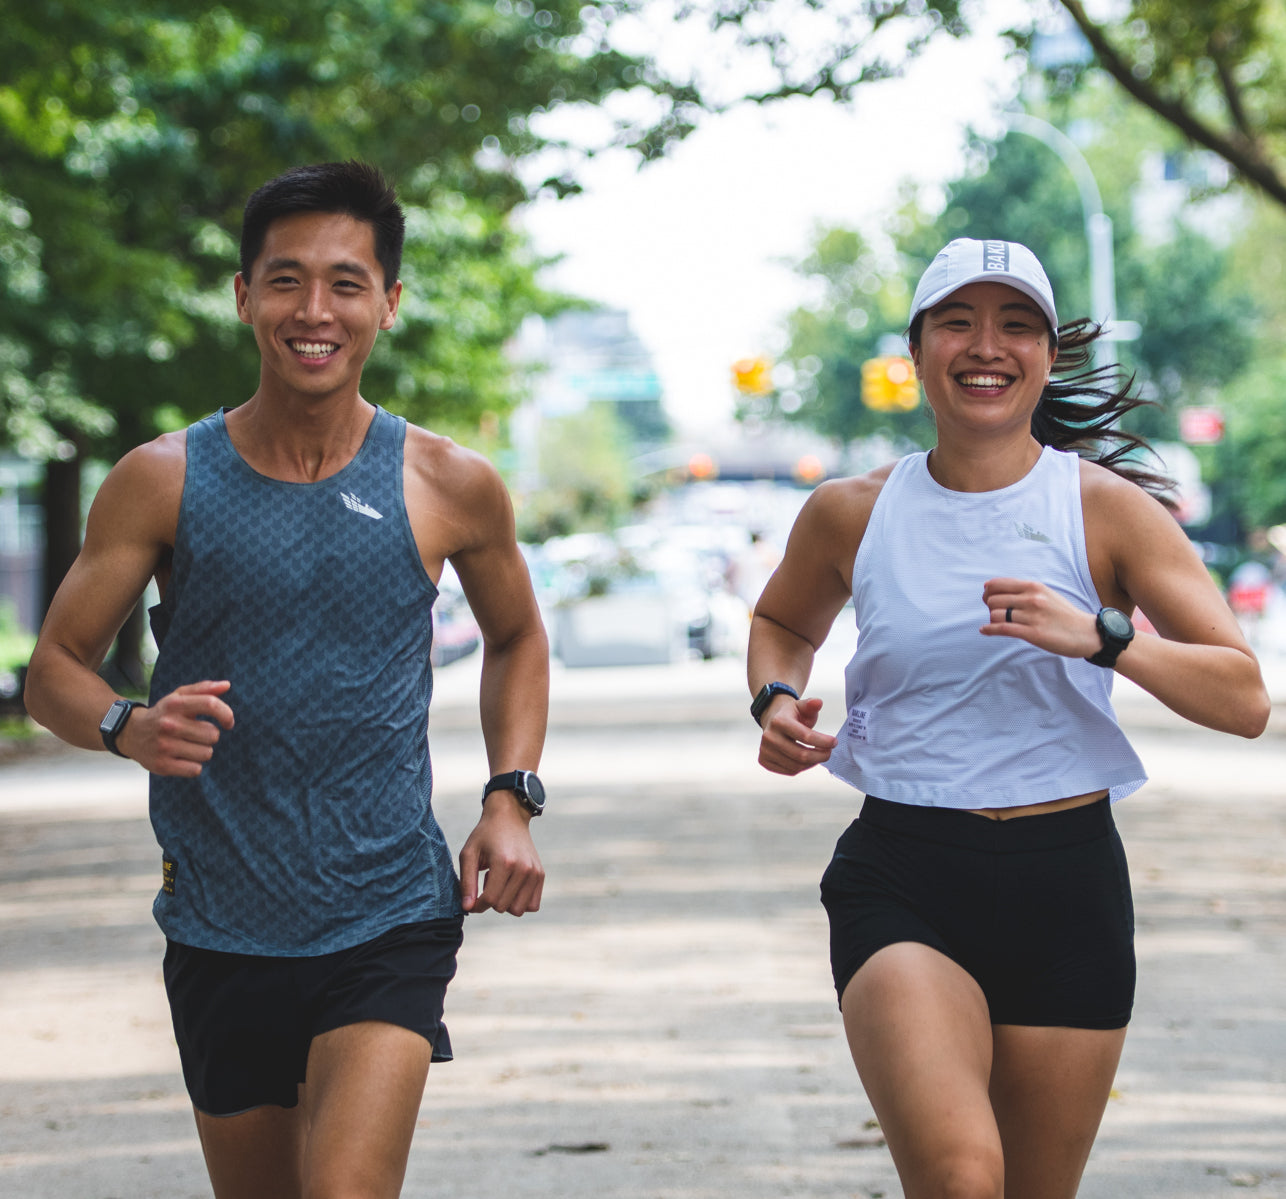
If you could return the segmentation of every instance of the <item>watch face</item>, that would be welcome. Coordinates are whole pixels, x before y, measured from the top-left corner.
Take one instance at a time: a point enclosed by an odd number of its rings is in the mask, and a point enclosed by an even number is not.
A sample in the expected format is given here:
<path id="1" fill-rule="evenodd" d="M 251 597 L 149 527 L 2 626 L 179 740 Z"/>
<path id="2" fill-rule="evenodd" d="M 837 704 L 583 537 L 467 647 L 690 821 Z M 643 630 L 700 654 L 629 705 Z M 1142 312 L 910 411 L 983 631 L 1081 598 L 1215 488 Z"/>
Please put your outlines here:
<path id="1" fill-rule="evenodd" d="M 534 772 L 527 771 L 523 776 L 523 784 L 525 792 L 537 806 L 543 806 L 545 802 L 545 788 Z"/>
<path id="2" fill-rule="evenodd" d="M 130 705 L 125 701 L 115 699 L 100 724 L 100 730 L 105 733 L 116 734 L 123 726 L 126 717 L 130 710 Z"/>
<path id="3" fill-rule="evenodd" d="M 1123 613 L 1113 608 L 1104 608 L 1100 615 L 1102 626 L 1109 636 L 1118 639 L 1129 639 L 1133 633 L 1133 626 L 1131 620 Z"/>

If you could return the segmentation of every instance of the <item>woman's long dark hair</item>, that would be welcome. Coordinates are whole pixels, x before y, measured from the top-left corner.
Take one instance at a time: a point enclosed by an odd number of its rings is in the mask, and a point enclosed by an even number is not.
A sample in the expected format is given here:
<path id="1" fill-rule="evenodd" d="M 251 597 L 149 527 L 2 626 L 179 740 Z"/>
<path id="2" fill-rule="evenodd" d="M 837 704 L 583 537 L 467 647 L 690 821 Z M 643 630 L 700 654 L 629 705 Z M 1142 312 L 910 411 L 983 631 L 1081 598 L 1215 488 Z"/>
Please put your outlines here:
<path id="1" fill-rule="evenodd" d="M 1057 342 L 1058 352 L 1051 375 L 1032 418 L 1032 432 L 1037 441 L 1060 450 L 1072 451 L 1123 476 L 1165 502 L 1175 482 L 1158 471 L 1147 468 L 1146 460 L 1160 461 L 1145 438 L 1117 427 L 1121 417 L 1137 408 L 1155 405 L 1135 391 L 1135 376 L 1114 365 L 1092 367 L 1092 346 L 1103 333 L 1103 325 L 1082 318 L 1059 326 Z"/>
<path id="2" fill-rule="evenodd" d="M 1103 333 L 1103 326 L 1085 318 L 1061 324 L 1056 335 L 1057 353 L 1050 381 L 1046 384 L 1032 419 L 1032 434 L 1040 444 L 1075 453 L 1130 480 L 1172 508 L 1173 480 L 1156 470 L 1151 470 L 1139 460 L 1159 460 L 1145 438 L 1117 427 L 1121 417 L 1135 409 L 1155 405 L 1137 394 L 1134 375 L 1117 366 L 1092 367 L 1092 345 Z M 924 314 L 918 313 L 907 333 L 909 344 L 919 344 Z"/>

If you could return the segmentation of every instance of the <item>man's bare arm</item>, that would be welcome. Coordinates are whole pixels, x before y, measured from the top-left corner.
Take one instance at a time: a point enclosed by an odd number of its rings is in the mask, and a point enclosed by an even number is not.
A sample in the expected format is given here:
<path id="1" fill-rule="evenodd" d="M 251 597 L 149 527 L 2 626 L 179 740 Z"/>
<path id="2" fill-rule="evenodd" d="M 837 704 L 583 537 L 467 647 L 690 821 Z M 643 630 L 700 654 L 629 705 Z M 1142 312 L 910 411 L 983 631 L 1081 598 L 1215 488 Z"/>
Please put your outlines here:
<path id="1" fill-rule="evenodd" d="M 183 484 L 184 463 L 182 435 L 171 435 L 132 451 L 110 472 L 91 508 L 83 548 L 54 598 L 32 657 L 24 700 L 31 715 L 65 741 L 85 749 L 104 749 L 98 725 L 117 695 L 97 673 L 118 631 L 172 548 Z M 217 739 L 219 730 L 202 716 L 231 727 L 231 710 L 220 697 L 228 688 L 226 681 L 193 682 L 152 709 L 136 709 L 117 740 L 118 749 L 153 771 L 185 775 L 198 773 Z"/>
<path id="2" fill-rule="evenodd" d="M 549 675 L 548 644 L 525 562 L 517 546 L 512 505 L 499 475 L 484 458 L 416 430 L 408 430 L 408 451 L 412 456 L 407 498 L 413 526 L 431 574 L 436 552 L 451 561 L 481 632 L 483 647 L 480 712 L 490 774 L 538 768 L 547 724 Z M 477 912 L 491 908 L 517 915 L 538 909 L 545 876 L 528 829 L 531 815 L 510 791 L 496 791 L 488 797 L 481 819 L 460 853 L 463 900 L 466 910 Z M 479 875 L 486 877 L 479 891 Z"/>

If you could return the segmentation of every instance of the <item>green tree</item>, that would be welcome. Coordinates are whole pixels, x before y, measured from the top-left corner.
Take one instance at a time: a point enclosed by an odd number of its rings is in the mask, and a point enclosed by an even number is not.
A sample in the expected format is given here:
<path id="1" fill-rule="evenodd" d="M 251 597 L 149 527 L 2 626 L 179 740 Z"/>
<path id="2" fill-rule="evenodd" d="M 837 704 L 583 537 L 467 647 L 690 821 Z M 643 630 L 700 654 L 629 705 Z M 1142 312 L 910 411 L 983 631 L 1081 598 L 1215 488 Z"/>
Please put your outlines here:
<path id="1" fill-rule="evenodd" d="M 1286 355 L 1278 355 L 1256 361 L 1229 389 L 1225 397 L 1228 416 L 1225 440 L 1209 454 L 1222 485 L 1224 503 L 1236 516 L 1243 531 L 1286 523 L 1286 405 L 1281 402 L 1286 390 Z"/>
<path id="2" fill-rule="evenodd" d="M 1247 324 L 1254 339 L 1244 368 L 1219 392 L 1218 404 L 1226 415 L 1224 441 L 1202 452 L 1203 460 L 1218 481 L 1215 497 L 1225 525 L 1244 536 L 1253 530 L 1286 523 L 1286 354 L 1286 212 L 1265 202 L 1253 207 L 1243 223 L 1243 232 L 1233 250 L 1233 272 L 1255 304 Z"/>
<path id="3" fill-rule="evenodd" d="M 1062 161 L 1037 139 L 1013 133 L 995 142 L 974 136 L 970 146 L 971 170 L 946 186 L 947 204 L 931 219 L 911 201 L 891 223 L 899 253 L 892 267 L 877 260 L 860 235 L 840 230 L 825 231 L 799 270 L 807 277 L 825 282 L 821 303 L 792 314 L 788 321 L 789 359 L 797 367 L 811 359 L 815 363 L 798 417 L 832 436 L 860 436 L 892 422 L 860 407 L 857 378 L 861 360 L 874 354 L 881 334 L 902 331 L 914 282 L 940 247 L 954 237 L 1001 238 L 1028 244 L 1047 266 L 1063 320 L 1089 314 L 1088 255 L 1080 197 Z M 1251 360 L 1256 348 L 1256 302 L 1235 271 L 1235 254 L 1180 223 L 1161 245 L 1146 243 L 1134 229 L 1131 202 L 1145 157 L 1174 137 L 1154 120 L 1127 120 L 1117 100 L 1102 108 L 1093 94 L 1081 93 L 1070 115 L 1105 132 L 1084 148 L 1092 163 L 1102 157 L 1105 198 L 1115 226 L 1118 311 L 1142 325 L 1139 340 L 1117 344 L 1121 359 L 1159 407 L 1133 414 L 1132 428 L 1153 439 L 1175 439 L 1178 407 L 1215 401 Z M 899 432 L 923 445 L 932 439 L 931 418 L 923 407 L 905 418 Z M 875 293 L 879 302 L 871 306 L 866 291 Z M 879 317 L 868 326 L 868 311 Z"/>
<path id="4" fill-rule="evenodd" d="M 1235 174 L 1286 207 L 1286 0 L 1132 0 L 1101 18 L 1091 16 L 1082 0 L 1056 0 L 1084 41 L 1084 53 L 1053 57 L 1041 31 L 1050 24 L 1047 0 L 1029 0 L 1026 17 L 1007 33 L 1016 53 L 1046 70 L 1056 86 L 1075 87 L 1087 73 L 1101 69 L 1130 96 L 1191 142 L 1222 157 Z M 793 96 L 825 94 L 845 101 L 859 94 L 862 86 L 896 76 L 936 38 L 968 38 L 985 5 L 964 0 L 665 0 L 683 19 L 703 23 L 768 69 L 769 82 L 750 98 L 760 101 Z M 685 111 L 730 104 L 717 96 L 721 81 L 712 75 L 691 85 L 693 95 L 674 98 L 676 107 Z M 623 16 L 658 7 L 662 0 L 622 0 L 613 7 Z"/>
<path id="5" fill-rule="evenodd" d="M 861 370 L 863 362 L 880 354 L 882 341 L 903 331 L 910 293 L 901 274 L 888 270 L 888 265 L 858 232 L 831 228 L 818 231 L 811 254 L 796 268 L 815 288 L 816 302 L 793 312 L 787 319 L 788 352 L 785 357 L 795 381 L 774 395 L 775 410 L 762 416 L 785 414 L 842 443 L 877 433 L 923 445 L 932 444 L 933 420 L 924 404 L 910 412 L 877 412 L 862 404 Z"/>
<path id="6" fill-rule="evenodd" d="M 367 393 L 399 411 L 454 433 L 475 426 L 482 414 L 507 410 L 521 390 L 502 348 L 524 316 L 554 303 L 536 285 L 537 262 L 506 216 L 525 195 L 513 163 L 543 149 L 538 116 L 564 105 L 593 102 L 644 77 L 639 63 L 609 48 L 597 8 L 574 0 L 463 0 L 383 0 L 258 3 L 234 0 L 209 8 L 159 0 L 65 0 L 39 5 L 0 0 L 6 43 L 0 81 L 0 442 L 47 460 L 48 587 L 56 585 L 77 547 L 79 466 L 85 455 L 115 456 L 128 446 L 248 394 L 256 378 L 254 345 L 237 324 L 230 289 L 241 204 L 262 180 L 300 162 L 361 156 L 378 163 L 395 179 L 408 208 L 407 291 L 399 327 L 371 361 Z"/>
<path id="7" fill-rule="evenodd" d="M 583 411 L 542 421 L 538 449 L 541 475 L 550 482 L 518 504 L 519 534 L 523 540 L 538 542 L 579 531 L 603 531 L 615 528 L 631 509 L 635 500 L 633 474 L 630 465 L 629 434 L 611 402 L 591 402 Z"/>

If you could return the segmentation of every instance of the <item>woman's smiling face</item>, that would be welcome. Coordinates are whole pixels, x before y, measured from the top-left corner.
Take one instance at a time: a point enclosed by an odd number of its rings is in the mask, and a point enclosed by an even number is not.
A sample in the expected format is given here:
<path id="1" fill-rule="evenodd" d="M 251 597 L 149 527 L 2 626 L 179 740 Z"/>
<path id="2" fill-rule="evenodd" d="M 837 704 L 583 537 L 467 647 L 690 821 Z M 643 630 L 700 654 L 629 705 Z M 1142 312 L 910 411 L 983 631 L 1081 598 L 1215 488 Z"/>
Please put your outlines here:
<path id="1" fill-rule="evenodd" d="M 961 287 L 925 313 L 917 344 L 910 347 L 916 370 L 941 430 L 958 422 L 970 428 L 1001 427 L 1020 421 L 1028 425 L 1051 371 L 1057 351 L 1047 319 L 1037 304 L 1019 290 L 1005 283 L 979 282 Z"/>

